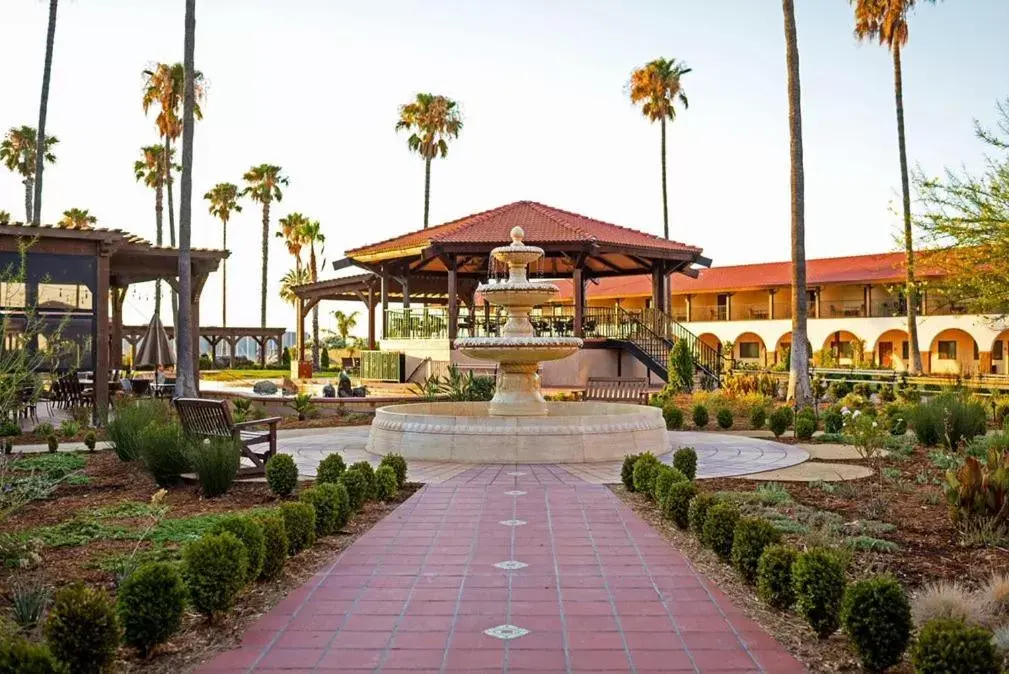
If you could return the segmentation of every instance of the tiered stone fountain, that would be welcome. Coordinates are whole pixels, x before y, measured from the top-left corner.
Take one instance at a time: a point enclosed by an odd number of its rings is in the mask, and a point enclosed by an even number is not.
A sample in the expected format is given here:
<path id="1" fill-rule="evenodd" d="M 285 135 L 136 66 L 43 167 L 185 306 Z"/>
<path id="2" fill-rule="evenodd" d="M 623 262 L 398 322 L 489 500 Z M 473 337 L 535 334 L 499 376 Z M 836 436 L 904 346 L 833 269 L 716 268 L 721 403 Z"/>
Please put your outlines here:
<path id="1" fill-rule="evenodd" d="M 492 256 L 509 267 L 508 281 L 480 285 L 478 291 L 493 305 L 504 307 L 508 318 L 500 337 L 477 337 L 456 339 L 456 349 L 471 357 L 500 364 L 495 397 L 489 402 L 447 402 L 404 404 L 379 408 L 371 428 L 367 449 L 376 454 L 398 453 L 409 459 L 472 462 L 566 463 L 617 460 L 629 453 L 649 451 L 657 455 L 666 452 L 665 425 L 660 409 L 647 406 L 599 402 L 546 402 L 542 396 L 538 371 L 541 362 L 566 358 L 581 348 L 583 340 L 572 337 L 537 337 L 529 320 L 529 310 L 550 300 L 559 290 L 554 284 L 528 281 L 527 266 L 544 255 L 543 249 L 523 244 L 524 231 L 516 226 L 511 232 L 512 244 L 493 249 Z"/>

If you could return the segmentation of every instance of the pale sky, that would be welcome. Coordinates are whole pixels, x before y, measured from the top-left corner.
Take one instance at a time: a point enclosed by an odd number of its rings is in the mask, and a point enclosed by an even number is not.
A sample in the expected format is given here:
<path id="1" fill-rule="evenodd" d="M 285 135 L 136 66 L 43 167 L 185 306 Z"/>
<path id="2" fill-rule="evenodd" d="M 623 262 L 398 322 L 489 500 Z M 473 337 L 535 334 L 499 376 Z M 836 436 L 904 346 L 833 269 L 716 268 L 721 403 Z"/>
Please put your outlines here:
<path id="1" fill-rule="evenodd" d="M 423 164 L 394 130 L 398 106 L 424 90 L 458 100 L 466 125 L 447 156 L 433 165 L 431 221 L 437 223 L 526 198 L 652 233 L 662 233 L 658 126 L 649 124 L 626 99 L 625 84 L 633 68 L 659 56 L 676 57 L 695 69 L 682 80 L 691 104 L 671 126 L 668 143 L 672 237 L 704 248 L 716 265 L 786 259 L 789 251 L 787 114 L 782 13 L 778 0 L 413 0 L 197 0 L 196 61 L 210 85 L 194 147 L 194 246 L 220 246 L 220 227 L 200 197 L 217 181 L 236 182 L 251 164 L 279 163 L 292 181 L 273 218 L 298 210 L 320 221 L 327 238 L 326 265 L 348 249 L 417 229 L 422 223 Z M 141 112 L 141 71 L 155 61 L 182 61 L 184 0 L 62 0 L 59 9 L 47 132 L 59 136 L 58 163 L 45 171 L 44 220 L 52 223 L 69 207 L 88 208 L 105 225 L 154 238 L 153 192 L 135 182 L 131 169 L 141 146 L 157 142 L 154 121 Z M 899 183 L 890 56 L 883 47 L 855 44 L 850 5 L 844 0 L 797 0 L 805 149 L 807 252 L 810 257 L 892 250 Z M 1009 95 L 1009 1 L 963 0 L 920 7 L 913 15 L 903 64 L 909 160 L 936 174 L 944 165 L 978 165 L 981 148 L 972 135 L 971 118 L 992 119 L 995 100 Z M 0 0 L 0 129 L 37 122 L 48 4 L 39 0 Z M 230 224 L 229 324 L 259 325 L 260 211 L 250 202 Z M 269 324 L 293 327 L 293 312 L 275 295 L 280 277 L 293 265 L 280 240 L 271 239 Z M 0 208 L 23 220 L 23 187 L 17 175 L 0 172 Z M 140 286 L 127 299 L 127 322 L 149 321 L 154 287 Z M 209 282 L 200 313 L 205 324 L 220 320 L 220 277 Z"/>

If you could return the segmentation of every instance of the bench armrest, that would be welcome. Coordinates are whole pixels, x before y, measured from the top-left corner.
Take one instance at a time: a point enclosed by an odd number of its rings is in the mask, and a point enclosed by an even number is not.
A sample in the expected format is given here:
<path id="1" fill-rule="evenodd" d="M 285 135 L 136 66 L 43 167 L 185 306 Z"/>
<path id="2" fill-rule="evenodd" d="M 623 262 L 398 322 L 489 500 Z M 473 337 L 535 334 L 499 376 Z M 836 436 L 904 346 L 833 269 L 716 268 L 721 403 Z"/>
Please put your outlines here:
<path id="1" fill-rule="evenodd" d="M 233 423 L 233 427 L 236 429 L 240 429 L 260 425 L 267 425 L 274 426 L 283 419 L 280 417 L 270 417 L 266 418 Z"/>

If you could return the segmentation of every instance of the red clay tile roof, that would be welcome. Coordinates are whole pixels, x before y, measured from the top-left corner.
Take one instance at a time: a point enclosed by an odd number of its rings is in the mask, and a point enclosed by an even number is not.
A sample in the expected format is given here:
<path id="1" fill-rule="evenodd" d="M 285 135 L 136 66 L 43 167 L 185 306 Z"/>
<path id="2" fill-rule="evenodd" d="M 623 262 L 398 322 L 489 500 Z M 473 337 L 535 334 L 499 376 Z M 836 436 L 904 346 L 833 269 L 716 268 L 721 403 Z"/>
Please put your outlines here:
<path id="1" fill-rule="evenodd" d="M 501 245 L 510 241 L 510 230 L 517 225 L 524 229 L 526 242 L 533 244 L 595 242 L 599 244 L 691 252 L 699 254 L 702 249 L 677 242 L 530 201 L 519 201 L 443 224 L 413 232 L 395 238 L 347 251 L 347 257 L 354 258 L 401 250 L 420 248 L 439 243 L 478 243 L 490 245 Z"/>

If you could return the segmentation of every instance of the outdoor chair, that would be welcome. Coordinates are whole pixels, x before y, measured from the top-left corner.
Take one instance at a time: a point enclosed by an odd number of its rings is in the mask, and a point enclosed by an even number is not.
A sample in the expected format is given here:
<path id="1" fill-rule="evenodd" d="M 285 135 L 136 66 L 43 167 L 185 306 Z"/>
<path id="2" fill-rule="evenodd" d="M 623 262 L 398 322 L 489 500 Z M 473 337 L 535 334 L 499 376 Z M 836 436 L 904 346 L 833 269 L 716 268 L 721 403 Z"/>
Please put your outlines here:
<path id="1" fill-rule="evenodd" d="M 240 446 L 242 456 L 252 462 L 253 466 L 243 466 L 239 468 L 239 476 L 264 475 L 266 463 L 276 452 L 277 442 L 277 424 L 282 418 L 275 417 L 239 422 L 233 421 L 227 401 L 212 400 L 196 398 L 177 398 L 174 402 L 183 430 L 189 437 L 198 439 L 231 438 Z M 267 445 L 266 451 L 260 452 L 254 450 L 250 447 L 261 444 Z"/>
<path id="2" fill-rule="evenodd" d="M 577 401 L 598 401 L 624 403 L 630 403 L 646 405 L 648 401 L 647 380 L 643 378 L 593 378 L 589 377 L 585 391 L 575 393 Z"/>

